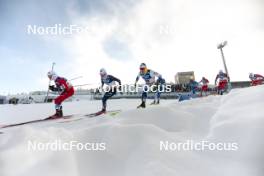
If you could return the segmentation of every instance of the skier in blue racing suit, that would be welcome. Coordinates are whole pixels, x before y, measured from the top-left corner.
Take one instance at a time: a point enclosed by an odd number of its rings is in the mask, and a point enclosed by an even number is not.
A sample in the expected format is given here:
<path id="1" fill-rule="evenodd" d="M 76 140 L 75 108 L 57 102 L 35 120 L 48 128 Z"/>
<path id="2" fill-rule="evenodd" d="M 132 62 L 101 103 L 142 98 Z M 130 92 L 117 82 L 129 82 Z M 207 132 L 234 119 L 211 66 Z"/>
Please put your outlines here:
<path id="1" fill-rule="evenodd" d="M 102 108 L 101 113 L 106 113 L 107 101 L 107 100 L 113 96 L 117 93 L 117 88 L 115 83 L 118 82 L 119 86 L 121 86 L 121 82 L 120 79 L 117 78 L 111 75 L 108 75 L 105 69 L 104 68 L 100 69 L 101 83 L 101 90 L 103 87 L 105 83 L 108 87 L 108 90 L 104 95 L 102 99 Z"/>

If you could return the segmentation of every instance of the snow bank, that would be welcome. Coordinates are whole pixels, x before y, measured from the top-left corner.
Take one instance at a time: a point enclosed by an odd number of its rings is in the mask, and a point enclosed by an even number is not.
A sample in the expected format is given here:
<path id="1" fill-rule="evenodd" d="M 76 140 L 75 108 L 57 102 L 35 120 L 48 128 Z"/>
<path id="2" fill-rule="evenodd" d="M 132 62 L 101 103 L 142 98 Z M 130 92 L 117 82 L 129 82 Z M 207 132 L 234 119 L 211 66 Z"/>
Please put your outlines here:
<path id="1" fill-rule="evenodd" d="M 48 175 L 55 176 L 133 176 L 137 175 L 142 176 L 195 176 L 231 176 L 235 175 L 246 176 L 262 176 L 264 172 L 263 168 L 264 156 L 264 143 L 260 136 L 264 131 L 264 111 L 263 106 L 264 86 L 233 90 L 230 94 L 222 96 L 213 96 L 182 102 L 163 100 L 160 106 L 149 106 L 147 109 L 134 109 L 140 100 L 112 100 L 108 103 L 110 109 L 123 109 L 121 113 L 113 117 L 106 115 L 101 117 L 89 118 L 69 123 L 49 122 L 28 125 L 0 130 L 5 133 L 0 135 L 0 175 L 7 176 L 29 176 L 37 175 L 44 176 Z M 0 106 L 1 122 L 16 122 L 46 116 L 52 112 L 53 108 L 51 104 L 41 104 L 37 105 Z M 45 143 L 58 140 L 64 142 L 77 141 L 81 143 L 105 143 L 105 150 L 83 151 L 76 150 L 68 151 L 36 151 L 28 150 L 28 141 Z M 218 150 L 206 150 L 200 151 L 196 150 L 182 151 L 170 150 L 160 150 L 160 142 L 179 143 L 208 141 L 212 143 L 237 143 L 237 150 L 222 151 Z M 102 105 L 100 101 L 79 102 L 65 103 L 64 108 L 67 113 L 81 114 L 96 111 Z"/>

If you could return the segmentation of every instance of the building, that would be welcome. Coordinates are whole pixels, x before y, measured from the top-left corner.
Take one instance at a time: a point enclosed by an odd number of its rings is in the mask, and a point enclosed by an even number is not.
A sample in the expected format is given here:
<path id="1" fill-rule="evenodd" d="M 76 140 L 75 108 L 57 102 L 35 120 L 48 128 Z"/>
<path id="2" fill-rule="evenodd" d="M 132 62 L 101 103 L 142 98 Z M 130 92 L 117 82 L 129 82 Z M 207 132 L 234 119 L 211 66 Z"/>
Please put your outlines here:
<path id="1" fill-rule="evenodd" d="M 188 84 L 191 78 L 195 79 L 194 71 L 190 71 L 186 72 L 178 72 L 175 76 L 175 84 Z"/>

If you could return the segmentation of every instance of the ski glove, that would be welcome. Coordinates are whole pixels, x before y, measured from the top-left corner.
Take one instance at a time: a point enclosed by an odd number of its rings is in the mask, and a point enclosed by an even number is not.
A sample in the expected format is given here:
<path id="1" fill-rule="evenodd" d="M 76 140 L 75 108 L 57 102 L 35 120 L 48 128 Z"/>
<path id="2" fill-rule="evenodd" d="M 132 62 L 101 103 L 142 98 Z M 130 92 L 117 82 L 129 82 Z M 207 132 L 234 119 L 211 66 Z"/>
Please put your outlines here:
<path id="1" fill-rule="evenodd" d="M 49 86 L 49 89 L 52 91 L 54 91 L 55 88 L 53 84 L 52 86 Z"/>
<path id="2" fill-rule="evenodd" d="M 157 85 L 161 84 L 165 84 L 165 79 L 164 79 L 160 77 L 159 77 L 156 82 Z"/>
<path id="3" fill-rule="evenodd" d="M 122 86 L 120 85 L 117 87 L 120 92 L 122 90 Z"/>
<path id="4" fill-rule="evenodd" d="M 49 88 L 51 91 L 58 92 L 63 90 L 59 88 L 54 86 L 54 85 L 50 86 L 49 87 Z"/>

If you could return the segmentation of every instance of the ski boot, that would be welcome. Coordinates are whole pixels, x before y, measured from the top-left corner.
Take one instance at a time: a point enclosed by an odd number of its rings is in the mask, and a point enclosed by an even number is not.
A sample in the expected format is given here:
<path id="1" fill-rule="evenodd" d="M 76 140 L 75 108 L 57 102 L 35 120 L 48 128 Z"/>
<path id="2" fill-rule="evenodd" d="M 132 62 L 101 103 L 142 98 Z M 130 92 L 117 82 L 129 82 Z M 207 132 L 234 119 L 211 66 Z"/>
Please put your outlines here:
<path id="1" fill-rule="evenodd" d="M 156 103 L 155 99 L 152 103 L 149 104 L 151 105 L 155 105 Z"/>
<path id="2" fill-rule="evenodd" d="M 62 109 L 56 109 L 56 113 L 53 115 L 48 118 L 50 119 L 55 119 L 63 117 L 63 114 Z"/>
<path id="3" fill-rule="evenodd" d="M 157 101 L 155 100 L 149 105 L 157 105 L 161 102 L 158 100 Z"/>
<path id="4" fill-rule="evenodd" d="M 102 110 L 97 112 L 95 115 L 97 116 L 98 115 L 105 114 L 106 113 L 106 109 L 103 108 Z"/>
<path id="5" fill-rule="evenodd" d="M 138 108 L 145 108 L 146 106 L 144 101 L 138 106 L 136 107 Z"/>

